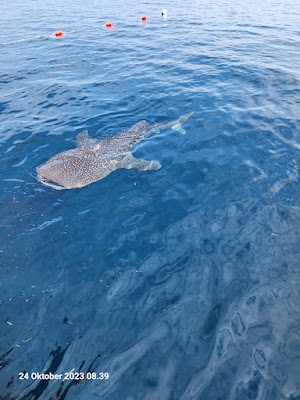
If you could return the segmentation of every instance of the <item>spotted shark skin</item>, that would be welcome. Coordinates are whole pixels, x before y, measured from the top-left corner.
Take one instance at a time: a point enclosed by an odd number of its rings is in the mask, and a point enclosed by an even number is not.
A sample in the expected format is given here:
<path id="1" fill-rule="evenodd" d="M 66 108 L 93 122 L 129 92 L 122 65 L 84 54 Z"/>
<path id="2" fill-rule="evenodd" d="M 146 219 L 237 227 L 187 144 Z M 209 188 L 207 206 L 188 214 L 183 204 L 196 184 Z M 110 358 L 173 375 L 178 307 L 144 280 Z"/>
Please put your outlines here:
<path id="1" fill-rule="evenodd" d="M 163 124 L 146 125 L 146 121 L 142 120 L 127 130 L 121 132 L 111 137 L 99 140 L 91 139 L 86 130 L 78 134 L 77 139 L 77 147 L 73 149 L 65 151 L 53 156 L 47 161 L 36 168 L 37 180 L 43 184 L 57 190 L 68 189 L 81 188 L 104 178 L 114 171 L 120 168 L 130 169 L 135 168 L 142 171 L 153 170 L 157 170 L 161 168 L 159 161 L 136 158 L 129 151 L 138 143 L 154 134 L 170 128 L 175 129 L 184 135 L 185 132 L 181 125 L 194 113 L 190 113 L 180 117 L 178 120 Z"/>

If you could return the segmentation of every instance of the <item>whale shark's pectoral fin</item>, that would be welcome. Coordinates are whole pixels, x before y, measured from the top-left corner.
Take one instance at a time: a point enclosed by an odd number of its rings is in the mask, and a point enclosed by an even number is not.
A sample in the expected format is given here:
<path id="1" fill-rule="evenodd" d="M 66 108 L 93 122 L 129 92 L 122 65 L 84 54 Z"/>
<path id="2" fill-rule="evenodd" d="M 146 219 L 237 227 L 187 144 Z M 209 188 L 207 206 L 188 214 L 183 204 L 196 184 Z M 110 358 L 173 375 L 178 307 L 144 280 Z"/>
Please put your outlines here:
<path id="1" fill-rule="evenodd" d="M 76 145 L 78 148 L 82 148 L 89 139 L 88 131 L 87 130 L 83 130 L 77 135 L 76 140 Z"/>
<path id="2" fill-rule="evenodd" d="M 77 136 L 76 140 L 76 144 L 77 148 L 84 149 L 92 149 L 98 141 L 94 139 L 90 138 L 87 130 L 82 130 Z"/>
<path id="3" fill-rule="evenodd" d="M 135 168 L 142 171 L 151 170 L 157 170 L 161 168 L 161 163 L 160 165 L 159 161 L 153 160 L 152 161 L 143 159 L 138 159 L 134 157 L 131 153 L 127 153 L 122 162 L 120 166 L 120 168 L 124 168 L 129 169 Z"/>

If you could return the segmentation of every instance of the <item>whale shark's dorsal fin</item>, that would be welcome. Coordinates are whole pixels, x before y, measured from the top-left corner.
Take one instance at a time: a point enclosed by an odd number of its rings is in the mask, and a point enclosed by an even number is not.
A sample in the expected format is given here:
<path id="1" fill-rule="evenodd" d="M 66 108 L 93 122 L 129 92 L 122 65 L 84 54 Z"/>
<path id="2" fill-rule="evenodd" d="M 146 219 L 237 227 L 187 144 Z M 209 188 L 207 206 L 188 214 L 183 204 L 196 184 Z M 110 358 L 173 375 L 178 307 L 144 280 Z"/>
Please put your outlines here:
<path id="1" fill-rule="evenodd" d="M 99 141 L 94 146 L 94 150 L 98 150 L 103 146 L 105 146 L 106 152 L 111 155 L 116 154 L 124 154 L 133 147 L 142 140 L 145 139 L 145 134 L 148 128 L 147 129 L 146 121 L 142 120 L 137 123 L 130 128 L 116 134 L 112 136 Z"/>
<path id="2" fill-rule="evenodd" d="M 76 142 L 76 147 L 80 149 L 90 149 L 98 142 L 94 139 L 90 138 L 87 130 L 83 130 L 77 135 Z"/>

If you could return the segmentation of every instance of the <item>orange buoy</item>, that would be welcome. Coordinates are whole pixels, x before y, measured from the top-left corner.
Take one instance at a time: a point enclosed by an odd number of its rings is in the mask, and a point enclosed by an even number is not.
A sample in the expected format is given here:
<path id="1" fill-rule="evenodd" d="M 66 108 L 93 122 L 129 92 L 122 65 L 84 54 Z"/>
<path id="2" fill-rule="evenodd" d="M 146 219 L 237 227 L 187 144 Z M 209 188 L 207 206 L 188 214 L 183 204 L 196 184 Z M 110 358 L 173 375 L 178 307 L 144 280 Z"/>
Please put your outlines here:
<path id="1" fill-rule="evenodd" d="M 54 32 L 54 36 L 57 37 L 62 37 L 63 35 L 63 31 L 59 30 L 57 30 Z"/>
<path id="2" fill-rule="evenodd" d="M 107 21 L 105 25 L 107 29 L 108 28 L 112 28 L 112 22 L 111 21 Z"/>
<path id="3" fill-rule="evenodd" d="M 141 18 L 141 19 L 144 23 L 147 19 L 147 16 L 145 15 L 144 14 Z"/>

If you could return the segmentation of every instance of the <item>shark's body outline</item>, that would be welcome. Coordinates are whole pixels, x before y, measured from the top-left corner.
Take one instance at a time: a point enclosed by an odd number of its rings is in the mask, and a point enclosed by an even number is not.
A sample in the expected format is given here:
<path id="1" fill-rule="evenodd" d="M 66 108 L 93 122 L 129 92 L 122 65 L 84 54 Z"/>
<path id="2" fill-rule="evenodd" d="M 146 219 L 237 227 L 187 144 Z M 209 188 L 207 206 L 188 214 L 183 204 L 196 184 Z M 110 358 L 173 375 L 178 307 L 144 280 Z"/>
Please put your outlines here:
<path id="1" fill-rule="evenodd" d="M 57 154 L 41 165 L 36 168 L 37 176 L 37 180 L 43 184 L 58 190 L 64 189 L 81 188 L 104 178 L 114 171 L 120 168 L 125 168 L 127 169 L 136 168 L 142 171 L 151 170 L 157 170 L 161 168 L 159 161 L 153 160 L 146 160 L 134 157 L 130 151 L 136 144 L 149 137 L 152 132 L 157 133 L 169 128 L 177 130 L 181 133 L 185 133 L 181 125 L 194 113 L 190 113 L 181 117 L 177 120 L 164 124 L 147 125 L 145 119 L 139 122 L 130 128 L 114 135 L 108 138 L 97 140 L 89 137 L 87 130 L 80 132 L 77 136 L 77 147 Z"/>

